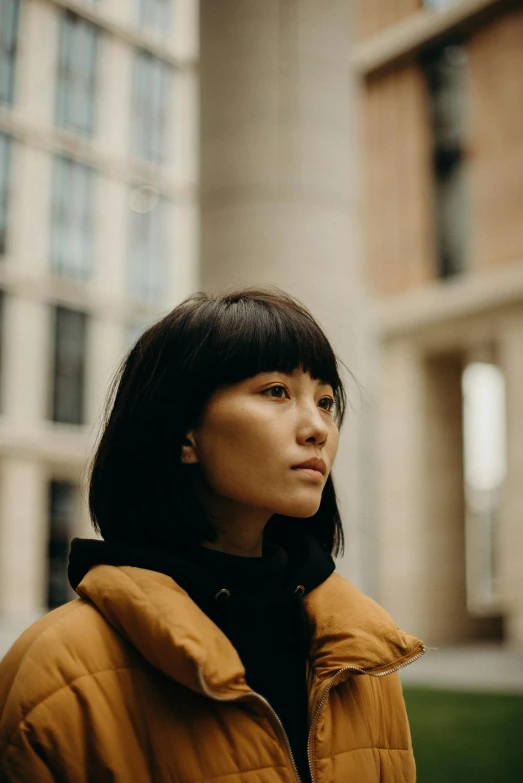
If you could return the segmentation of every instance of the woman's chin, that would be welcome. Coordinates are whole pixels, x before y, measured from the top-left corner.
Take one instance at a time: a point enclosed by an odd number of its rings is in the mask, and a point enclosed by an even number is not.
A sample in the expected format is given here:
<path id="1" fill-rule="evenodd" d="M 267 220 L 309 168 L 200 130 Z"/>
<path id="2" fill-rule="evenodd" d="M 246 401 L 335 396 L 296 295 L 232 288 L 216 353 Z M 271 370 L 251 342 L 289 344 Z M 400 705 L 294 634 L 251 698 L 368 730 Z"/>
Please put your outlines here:
<path id="1" fill-rule="evenodd" d="M 314 516 L 318 510 L 321 502 L 321 497 L 317 499 L 291 503 L 282 504 L 282 507 L 275 511 L 275 513 L 284 516 L 299 518 L 308 518 Z"/>

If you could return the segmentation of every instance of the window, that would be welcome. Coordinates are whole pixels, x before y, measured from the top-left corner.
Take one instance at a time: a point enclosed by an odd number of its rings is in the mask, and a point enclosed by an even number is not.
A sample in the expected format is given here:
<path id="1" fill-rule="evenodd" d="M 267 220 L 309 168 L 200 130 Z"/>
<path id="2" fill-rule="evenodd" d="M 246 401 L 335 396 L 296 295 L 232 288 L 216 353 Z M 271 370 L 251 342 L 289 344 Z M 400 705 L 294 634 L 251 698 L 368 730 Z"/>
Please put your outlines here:
<path id="1" fill-rule="evenodd" d="M 47 602 L 49 609 L 55 608 L 74 598 L 75 594 L 69 584 L 67 574 L 68 556 L 70 543 L 74 533 L 75 500 L 76 490 L 75 486 L 68 482 L 51 481 L 49 485 L 49 525 L 48 548 L 48 579 Z"/>
<path id="2" fill-rule="evenodd" d="M 166 260 L 169 256 L 166 227 L 167 200 L 159 195 L 157 190 L 145 184 L 132 189 L 130 196 L 130 232 L 128 278 L 128 290 L 132 297 L 152 304 L 160 302 L 165 292 L 166 284 Z"/>
<path id="3" fill-rule="evenodd" d="M 6 252 L 7 232 L 8 203 L 9 191 L 10 147 L 10 138 L 4 134 L 0 133 L 0 256 Z"/>
<path id="4" fill-rule="evenodd" d="M 67 11 L 62 17 L 60 37 L 57 118 L 59 124 L 84 134 L 92 134 L 94 125 L 94 112 L 96 61 L 98 39 L 98 31 L 93 25 Z"/>
<path id="5" fill-rule="evenodd" d="M 171 31 L 172 9 L 172 0 L 137 0 L 137 20 L 138 24 L 141 28 L 163 36 L 168 35 Z"/>
<path id="6" fill-rule="evenodd" d="M 54 337 L 54 357 L 52 399 L 52 421 L 76 424 L 82 424 L 84 420 L 84 390 L 87 318 L 86 314 L 57 306 L 55 310 Z"/>
<path id="7" fill-rule="evenodd" d="M 162 163 L 166 157 L 166 146 L 169 129 L 169 108 L 172 103 L 170 97 L 171 75 L 171 66 L 160 59 L 144 51 L 137 51 L 135 56 L 133 86 L 132 135 L 132 150 L 134 155 L 143 160 L 154 163 Z"/>
<path id="8" fill-rule="evenodd" d="M 434 170 L 439 267 L 438 272 L 440 277 L 447 277 L 463 272 L 467 265 L 468 199 L 464 160 L 464 83 L 466 63 L 466 52 L 461 46 L 450 45 L 424 59 L 425 70 L 430 96 Z"/>
<path id="9" fill-rule="evenodd" d="M 11 104 L 13 101 L 14 77 L 19 11 L 19 0 L 0 0 L 0 102 Z"/>
<path id="10" fill-rule="evenodd" d="M 475 361 L 467 364 L 462 376 L 464 461 L 465 473 L 466 522 L 467 604 L 472 613 L 481 614 L 494 607 L 499 596 L 498 552 L 496 547 L 498 531 L 501 520 L 501 506 L 507 470 L 506 441 L 506 430 L 507 426 L 505 378 L 501 370 L 493 363 Z"/>
<path id="11" fill-rule="evenodd" d="M 423 5 L 426 7 L 436 10 L 442 11 L 452 7 L 460 3 L 462 0 L 424 0 Z"/>
<path id="12" fill-rule="evenodd" d="M 93 173 L 90 168 L 65 157 L 57 157 L 54 162 L 53 193 L 52 205 L 51 256 L 52 269 L 59 274 L 84 280 L 90 275 L 92 256 L 92 217 Z"/>
<path id="13" fill-rule="evenodd" d="M 3 361 L 4 329 L 4 325 L 5 295 L 3 291 L 0 291 L 0 379 L 3 374 Z M 3 408 L 3 401 L 0 396 L 0 412 Z"/>

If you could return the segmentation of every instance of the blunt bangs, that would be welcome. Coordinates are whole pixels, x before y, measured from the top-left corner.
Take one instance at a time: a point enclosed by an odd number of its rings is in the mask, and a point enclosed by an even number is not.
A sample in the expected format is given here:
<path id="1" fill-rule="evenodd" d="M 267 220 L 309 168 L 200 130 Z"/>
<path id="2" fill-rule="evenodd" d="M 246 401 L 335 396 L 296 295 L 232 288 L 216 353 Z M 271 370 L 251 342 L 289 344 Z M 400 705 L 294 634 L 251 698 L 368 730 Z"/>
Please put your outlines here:
<path id="1" fill-rule="evenodd" d="M 198 422 L 210 397 L 219 388 L 237 383 L 263 372 L 277 371 L 289 374 L 301 368 L 314 378 L 332 387 L 335 403 L 333 414 L 339 427 L 343 421 L 346 399 L 336 357 L 324 332 L 307 309 L 297 300 L 277 288 L 249 288 L 223 295 L 209 296 L 203 293 L 193 294 L 145 331 L 138 339 L 118 368 L 108 392 L 100 441 L 89 466 L 89 511 L 94 528 L 105 540 L 125 542 L 143 546 L 163 546 L 173 550 L 217 539 L 217 527 L 198 502 L 193 485 L 194 466 L 181 464 L 181 448 L 187 434 Z M 300 521 L 318 540 L 327 551 L 337 554 L 343 550 L 343 533 L 332 479 L 330 475 L 323 491 L 319 510 L 313 517 Z M 285 520 L 274 516 L 267 529 L 273 531 Z"/>
<path id="2" fill-rule="evenodd" d="M 202 302 L 198 320 L 205 322 L 207 339 L 201 345 L 194 357 L 196 374 L 200 382 L 208 391 L 208 397 L 217 388 L 237 383 L 263 372 L 277 371 L 290 374 L 297 369 L 302 369 L 314 378 L 332 387 L 335 399 L 335 415 L 338 425 L 342 424 L 346 403 L 344 389 L 339 375 L 336 357 L 323 331 L 307 310 L 290 297 L 281 293 L 271 295 L 267 290 L 262 291 L 253 289 L 225 297 L 222 301 L 210 300 Z"/>

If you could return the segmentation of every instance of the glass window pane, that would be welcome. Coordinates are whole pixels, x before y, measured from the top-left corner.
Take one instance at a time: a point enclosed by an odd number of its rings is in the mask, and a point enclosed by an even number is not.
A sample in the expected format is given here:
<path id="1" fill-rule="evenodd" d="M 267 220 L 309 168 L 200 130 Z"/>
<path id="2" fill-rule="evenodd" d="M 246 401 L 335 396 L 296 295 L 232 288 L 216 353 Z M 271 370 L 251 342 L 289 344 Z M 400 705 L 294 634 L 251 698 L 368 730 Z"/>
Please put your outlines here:
<path id="1" fill-rule="evenodd" d="M 7 231 L 8 223 L 8 207 L 10 171 L 10 148 L 11 150 L 10 138 L 6 135 L 0 132 L 0 255 L 6 252 Z"/>
<path id="2" fill-rule="evenodd" d="M 445 10 L 460 3 L 462 0 L 424 0 L 423 3 L 424 6 L 436 10 Z"/>
<path id="3" fill-rule="evenodd" d="M 438 179 L 436 187 L 436 217 L 439 245 L 440 268 L 443 276 L 465 272 L 467 268 L 467 257 L 466 253 L 469 227 L 468 212 L 468 199 L 467 184 L 463 166 L 456 166 L 447 172 L 445 176 Z"/>
<path id="4" fill-rule="evenodd" d="M 155 189 L 141 185 L 132 190 L 130 200 L 130 234 L 128 268 L 128 291 L 134 298 L 154 304 L 161 302 L 167 286 L 167 271 L 166 264 L 169 257 L 168 237 L 166 221 L 169 202 L 163 197 L 159 196 Z"/>
<path id="5" fill-rule="evenodd" d="M 68 558 L 70 543 L 74 534 L 74 524 L 76 509 L 76 487 L 70 482 L 51 481 L 49 485 L 49 523 L 48 546 L 48 580 L 47 601 L 49 609 L 53 609 L 76 597 L 76 595 L 69 584 L 67 574 Z"/>
<path id="6" fill-rule="evenodd" d="M 425 61 L 425 72 L 429 91 L 433 145 L 434 172 L 439 273 L 442 278 L 461 273 L 467 268 L 469 221 L 468 209 L 469 205 L 467 181 L 464 161 L 465 121 L 464 83 L 467 61 L 465 48 L 458 45 L 447 45 L 437 52 L 429 54 Z"/>
<path id="7" fill-rule="evenodd" d="M 62 17 L 60 40 L 58 78 L 57 123 L 82 133 L 91 134 L 94 126 L 94 110 L 98 32 L 93 25 L 67 11 Z"/>
<path id="8" fill-rule="evenodd" d="M 0 0 L 0 102 L 9 103 L 13 102 L 14 75 L 19 15 L 19 0 Z"/>
<path id="9" fill-rule="evenodd" d="M 173 4 L 172 0 L 138 0 L 137 5 L 137 22 L 139 27 L 160 36 L 165 36 L 170 34 L 172 30 L 172 24 Z"/>
<path id="10" fill-rule="evenodd" d="M 162 163 L 166 157 L 166 147 L 169 130 L 170 85 L 171 87 L 172 69 L 168 64 L 146 52 L 140 51 L 136 52 L 133 83 L 133 105 L 132 118 L 133 140 L 133 153 L 143 160 L 155 163 Z"/>
<path id="11" fill-rule="evenodd" d="M 83 423 L 85 363 L 87 320 L 87 314 L 59 307 L 55 311 L 54 357 L 52 409 L 52 420 L 60 422 L 79 424 Z"/>
<path id="12" fill-rule="evenodd" d="M 52 270 L 60 274 L 82 280 L 88 278 L 92 269 L 93 224 L 92 211 L 94 174 L 90 168 L 65 157 L 56 157 L 55 161 L 53 192 L 51 240 L 52 238 L 51 259 Z"/>

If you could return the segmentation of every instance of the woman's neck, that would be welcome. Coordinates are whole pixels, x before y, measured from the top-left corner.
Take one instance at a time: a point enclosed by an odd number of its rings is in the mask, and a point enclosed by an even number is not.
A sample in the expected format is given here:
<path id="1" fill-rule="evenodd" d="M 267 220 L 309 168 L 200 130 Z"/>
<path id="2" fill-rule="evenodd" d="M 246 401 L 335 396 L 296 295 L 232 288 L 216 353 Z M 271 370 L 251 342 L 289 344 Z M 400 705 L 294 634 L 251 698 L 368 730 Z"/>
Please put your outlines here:
<path id="1" fill-rule="evenodd" d="M 263 529 L 257 531 L 245 530 L 231 530 L 227 529 L 220 532 L 216 541 L 202 543 L 203 547 L 228 554 L 245 557 L 261 557 L 263 553 Z"/>
<path id="2" fill-rule="evenodd" d="M 218 532 L 216 541 L 203 543 L 204 547 L 229 554 L 245 557 L 262 557 L 263 551 L 263 535 L 265 526 L 273 514 L 264 509 L 250 507 L 223 497 L 213 492 L 208 485 L 198 477 L 195 482 L 196 493 L 201 504 L 207 513 L 215 522 Z"/>

